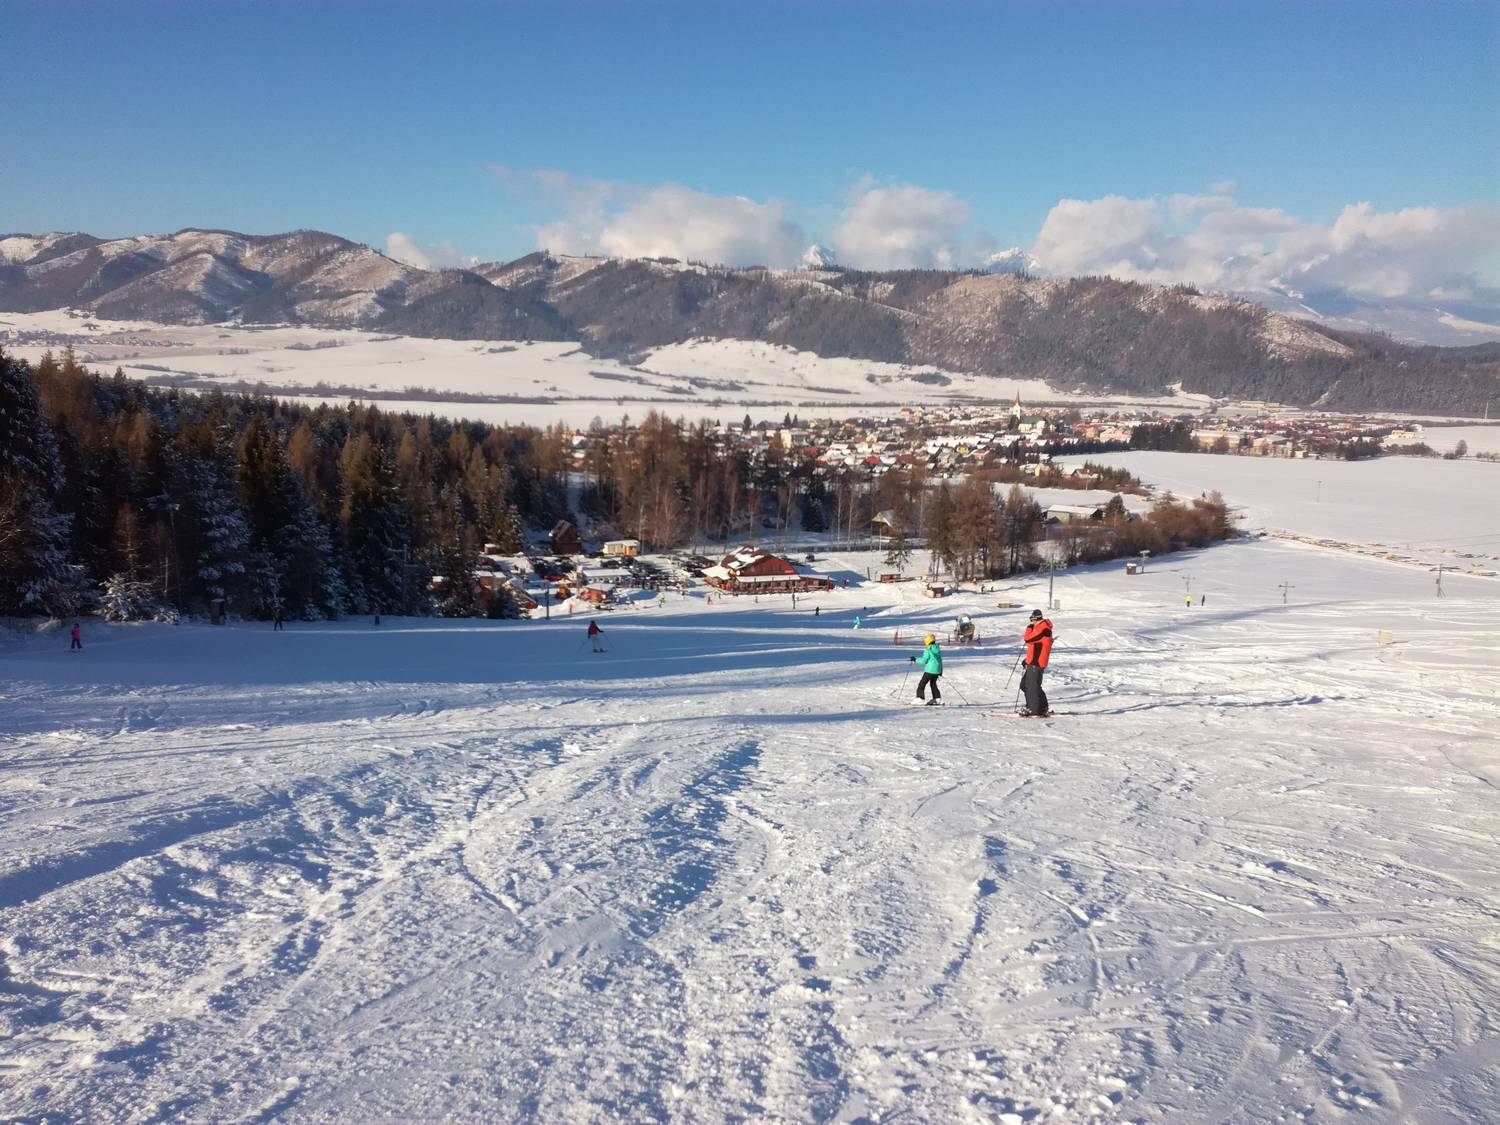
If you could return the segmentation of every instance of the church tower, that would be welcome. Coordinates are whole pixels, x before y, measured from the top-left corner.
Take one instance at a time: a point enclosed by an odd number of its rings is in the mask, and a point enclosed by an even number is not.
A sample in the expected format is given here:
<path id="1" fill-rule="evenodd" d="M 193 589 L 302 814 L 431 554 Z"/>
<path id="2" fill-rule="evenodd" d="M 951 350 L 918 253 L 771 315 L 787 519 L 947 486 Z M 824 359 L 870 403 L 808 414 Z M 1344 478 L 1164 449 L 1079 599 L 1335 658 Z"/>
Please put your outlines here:
<path id="1" fill-rule="evenodd" d="M 1011 417 L 1018 423 L 1022 416 L 1022 405 L 1019 390 L 1017 390 L 1015 396 L 1010 412 Z"/>

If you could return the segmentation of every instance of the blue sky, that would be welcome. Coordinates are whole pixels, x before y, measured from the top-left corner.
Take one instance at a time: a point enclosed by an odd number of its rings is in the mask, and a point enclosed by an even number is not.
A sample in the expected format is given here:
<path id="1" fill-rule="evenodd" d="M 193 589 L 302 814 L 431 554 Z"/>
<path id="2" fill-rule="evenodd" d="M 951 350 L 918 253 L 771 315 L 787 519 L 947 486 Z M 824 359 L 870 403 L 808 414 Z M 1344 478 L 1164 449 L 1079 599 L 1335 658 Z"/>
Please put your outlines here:
<path id="1" fill-rule="evenodd" d="M 517 256 L 538 244 L 538 228 L 584 246 L 661 184 L 775 205 L 776 238 L 834 241 L 881 259 L 848 209 L 872 189 L 913 186 L 941 200 L 942 247 L 913 235 L 912 264 L 944 264 L 1010 246 L 1033 247 L 1059 200 L 1157 200 L 1156 238 L 1197 230 L 1201 218 L 1168 215 L 1175 195 L 1230 197 L 1234 212 L 1269 209 L 1314 228 L 1332 225 L 1348 205 L 1367 201 L 1377 215 L 1412 208 L 1459 209 L 1500 199 L 1500 6 L 1494 3 L 1215 2 L 895 3 L 279 3 L 9 0 L 0 15 L 6 62 L 0 69 L 0 229 L 80 229 L 107 236 L 211 225 L 260 233 L 315 226 L 379 246 L 399 230 L 414 244 L 487 259 Z M 920 196 L 885 197 L 864 218 L 882 224 Z M 898 237 L 884 251 L 891 262 L 908 252 Z M 567 173 L 566 183 L 534 176 L 541 169 Z"/>

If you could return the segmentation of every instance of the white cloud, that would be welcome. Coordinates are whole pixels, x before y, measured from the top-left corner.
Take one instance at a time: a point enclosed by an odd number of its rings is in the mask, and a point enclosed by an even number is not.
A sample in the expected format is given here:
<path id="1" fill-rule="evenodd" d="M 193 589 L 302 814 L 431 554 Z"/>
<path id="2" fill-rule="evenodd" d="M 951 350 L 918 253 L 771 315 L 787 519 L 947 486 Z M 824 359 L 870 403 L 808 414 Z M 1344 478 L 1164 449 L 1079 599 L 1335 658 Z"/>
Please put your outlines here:
<path id="1" fill-rule="evenodd" d="M 856 267 L 873 270 L 905 268 L 955 268 L 973 254 L 973 248 L 962 245 L 970 216 L 968 204 L 950 193 L 908 185 L 880 187 L 866 181 L 859 185 L 833 233 L 833 243 L 841 259 Z"/>
<path id="2" fill-rule="evenodd" d="M 1099 274 L 1165 284 L 1184 282 L 1238 292 L 1341 293 L 1368 299 L 1453 299 L 1472 294 L 1480 260 L 1500 248 L 1500 207 L 1477 206 L 1452 209 L 1420 208 L 1378 213 L 1368 202 L 1346 206 L 1331 226 L 1305 223 L 1279 209 L 1242 206 L 1232 193 L 1232 185 L 1216 185 L 1208 195 L 1178 195 L 1137 199 L 1109 196 L 1093 200 L 1061 200 L 1049 213 L 1032 249 L 1044 271 L 1058 275 Z"/>
<path id="3" fill-rule="evenodd" d="M 476 258 L 462 254 L 451 245 L 446 243 L 423 247 L 409 235 L 396 230 L 386 237 L 385 252 L 388 257 L 420 269 L 438 269 L 473 266 L 477 262 Z"/>
<path id="4" fill-rule="evenodd" d="M 561 217 L 536 227 L 537 248 L 568 254 L 599 254 L 622 257 L 670 257 L 718 264 L 783 266 L 797 263 L 807 242 L 803 229 L 788 217 L 785 203 L 775 200 L 758 202 L 742 196 L 715 195 L 672 183 L 646 188 L 610 181 L 584 178 L 553 170 L 522 172 L 496 166 L 495 172 L 507 188 L 538 196 L 543 206 L 562 211 Z"/>
<path id="5" fill-rule="evenodd" d="M 1203 192 L 1132 198 L 1113 194 L 1090 200 L 1062 199 L 1050 210 L 1029 251 L 1005 249 L 974 226 L 969 203 L 948 191 L 864 179 L 855 184 L 832 223 L 831 247 L 840 262 L 860 269 L 943 268 L 1021 269 L 1058 276 L 1102 274 L 1161 284 L 1189 283 L 1221 291 L 1286 295 L 1343 294 L 1359 299 L 1459 301 L 1476 294 L 1480 270 L 1500 253 L 1500 208 L 1490 205 L 1377 212 L 1369 203 L 1350 204 L 1330 225 L 1305 222 L 1281 209 L 1243 205 L 1231 180 L 1213 183 Z M 506 190 L 525 195 L 540 214 L 553 216 L 534 228 L 537 247 L 562 253 L 674 258 L 732 265 L 799 265 L 810 242 L 783 202 L 705 193 L 672 182 L 645 187 L 544 169 L 525 171 L 496 166 L 493 170 Z M 452 247 L 420 247 L 399 231 L 387 240 L 391 256 L 418 264 L 453 264 Z"/>
<path id="6" fill-rule="evenodd" d="M 798 261 L 807 241 L 801 228 L 786 217 L 784 205 L 774 200 L 762 204 L 740 196 L 714 196 L 674 184 L 665 184 L 646 191 L 607 223 L 599 237 L 599 246 L 606 255 L 625 257 L 669 257 L 730 265 L 785 265 Z"/>
<path id="7" fill-rule="evenodd" d="M 1157 202 L 1150 200 L 1134 200 L 1114 195 L 1091 201 L 1064 199 L 1051 209 L 1032 248 L 1032 254 L 1047 271 L 1065 275 L 1098 272 L 1132 275 L 1152 269 L 1159 253 L 1152 246 L 1159 222 Z"/>

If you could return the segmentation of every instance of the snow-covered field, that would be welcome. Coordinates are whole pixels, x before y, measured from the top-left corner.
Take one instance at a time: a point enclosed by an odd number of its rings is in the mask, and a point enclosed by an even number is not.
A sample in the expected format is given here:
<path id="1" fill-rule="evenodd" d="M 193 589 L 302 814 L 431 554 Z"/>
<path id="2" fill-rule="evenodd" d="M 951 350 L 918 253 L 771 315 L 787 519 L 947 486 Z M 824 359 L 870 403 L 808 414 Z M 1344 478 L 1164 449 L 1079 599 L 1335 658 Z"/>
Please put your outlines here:
<path id="1" fill-rule="evenodd" d="M 1466 442 L 1469 454 L 1484 453 L 1500 454 L 1500 423 L 1484 425 L 1425 425 L 1415 440 L 1426 444 L 1439 454 L 1452 453 L 1459 441 Z"/>
<path id="2" fill-rule="evenodd" d="M 1148 485 L 1186 498 L 1217 489 L 1242 518 L 1241 528 L 1328 540 L 1342 548 L 1429 566 L 1442 565 L 1468 571 L 1500 571 L 1500 463 L 1397 457 L 1352 462 L 1137 451 L 1059 459 L 1068 464 L 1087 460 L 1128 469 Z"/>
<path id="3" fill-rule="evenodd" d="M 1040 581 L 933 602 L 908 585 L 858 585 L 813 599 L 707 604 L 701 595 L 601 617 L 610 651 L 589 655 L 580 616 L 530 624 L 401 621 L 241 626 L 87 627 L 81 655 L 54 634 L 0 645 L 0 1120 L 775 1120 L 1484 1121 L 1500 1117 L 1500 842 L 1497 838 L 1500 610 L 1493 581 L 1450 576 L 1442 600 L 1414 570 L 1264 538 L 1158 560 L 1132 578 L 1116 564 L 1057 577 L 1051 722 L 1007 720 L 1021 611 L 1046 596 Z M 986 645 L 947 654 L 945 708 L 905 709 L 911 648 L 891 640 L 945 627 L 959 610 L 975 613 Z M 856 579 L 872 558 L 832 557 L 820 568 Z"/>
<path id="4" fill-rule="evenodd" d="M 893 412 L 905 404 L 992 403 L 1006 407 L 1018 390 L 1026 402 L 1140 404 L 1194 410 L 1207 404 L 1202 395 L 1167 398 L 1088 398 L 1051 391 L 1039 380 L 997 380 L 892 363 L 824 357 L 753 341 L 701 340 L 656 349 L 635 365 L 590 356 L 573 343 L 435 340 L 358 331 L 301 327 L 179 326 L 90 320 L 59 311 L 0 314 L 0 344 L 21 358 L 33 360 L 60 342 L 72 342 L 81 360 L 106 372 L 120 365 L 126 374 L 153 382 L 200 387 L 240 383 L 263 384 L 275 393 L 342 403 L 354 397 L 396 410 L 418 410 L 495 422 L 586 425 L 596 416 L 611 421 L 656 409 L 675 417 L 729 419 L 748 409 L 779 415 L 789 409 L 824 418 Z M 516 402 L 458 400 L 453 395 L 514 398 Z M 46 332 L 45 341 L 25 335 Z"/>

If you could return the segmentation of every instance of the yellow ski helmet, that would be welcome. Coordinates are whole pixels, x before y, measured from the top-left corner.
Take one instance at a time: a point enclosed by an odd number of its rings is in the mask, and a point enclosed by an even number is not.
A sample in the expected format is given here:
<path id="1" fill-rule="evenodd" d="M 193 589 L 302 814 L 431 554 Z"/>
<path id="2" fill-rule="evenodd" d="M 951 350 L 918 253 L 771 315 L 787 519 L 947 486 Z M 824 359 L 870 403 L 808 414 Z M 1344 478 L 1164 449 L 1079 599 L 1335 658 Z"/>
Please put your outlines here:
<path id="1" fill-rule="evenodd" d="M 924 637 L 924 644 L 931 644 L 935 642 L 936 639 L 933 633 L 927 633 Z"/>

